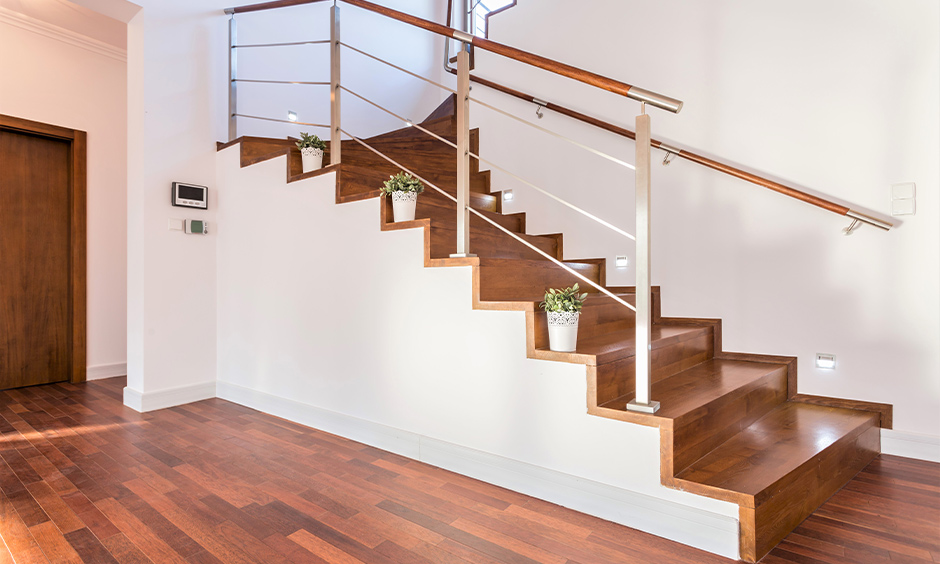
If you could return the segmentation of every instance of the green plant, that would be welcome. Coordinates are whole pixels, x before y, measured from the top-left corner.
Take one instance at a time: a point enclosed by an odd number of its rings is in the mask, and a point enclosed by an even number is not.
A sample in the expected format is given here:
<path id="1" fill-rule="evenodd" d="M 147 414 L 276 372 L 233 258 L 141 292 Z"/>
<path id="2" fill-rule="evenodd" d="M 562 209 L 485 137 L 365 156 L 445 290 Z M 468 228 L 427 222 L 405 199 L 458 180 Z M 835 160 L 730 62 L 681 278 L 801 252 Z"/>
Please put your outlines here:
<path id="1" fill-rule="evenodd" d="M 583 305 L 583 300 L 587 297 L 587 293 L 578 295 L 579 286 L 576 282 L 572 287 L 561 289 L 550 289 L 545 295 L 544 301 L 539 304 L 546 312 L 580 312 Z"/>
<path id="2" fill-rule="evenodd" d="M 301 132 L 301 140 L 296 143 L 296 145 L 299 149 L 314 148 L 324 150 L 326 149 L 326 144 L 316 135 L 311 135 L 307 133 Z"/>
<path id="3" fill-rule="evenodd" d="M 391 175 L 389 180 L 384 182 L 383 186 L 380 189 L 384 195 L 390 195 L 394 192 L 413 192 L 420 195 L 424 190 L 424 186 L 422 182 L 410 174 L 404 172 L 400 172 L 392 177 Z"/>

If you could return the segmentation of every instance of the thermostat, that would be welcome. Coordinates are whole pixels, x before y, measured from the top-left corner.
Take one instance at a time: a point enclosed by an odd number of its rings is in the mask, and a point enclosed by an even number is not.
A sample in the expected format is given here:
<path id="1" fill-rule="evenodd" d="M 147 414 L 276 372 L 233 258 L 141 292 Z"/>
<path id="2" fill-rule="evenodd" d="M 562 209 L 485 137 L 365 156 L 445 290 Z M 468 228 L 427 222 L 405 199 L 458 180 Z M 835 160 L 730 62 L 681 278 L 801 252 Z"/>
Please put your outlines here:
<path id="1" fill-rule="evenodd" d="M 188 234 L 208 234 L 208 222 L 201 220 L 197 220 L 185 219 L 184 222 L 184 232 Z"/>
<path id="2" fill-rule="evenodd" d="M 207 209 L 207 195 L 208 191 L 207 187 L 203 186 L 175 182 L 172 184 L 171 201 L 173 206 L 203 209 Z"/>

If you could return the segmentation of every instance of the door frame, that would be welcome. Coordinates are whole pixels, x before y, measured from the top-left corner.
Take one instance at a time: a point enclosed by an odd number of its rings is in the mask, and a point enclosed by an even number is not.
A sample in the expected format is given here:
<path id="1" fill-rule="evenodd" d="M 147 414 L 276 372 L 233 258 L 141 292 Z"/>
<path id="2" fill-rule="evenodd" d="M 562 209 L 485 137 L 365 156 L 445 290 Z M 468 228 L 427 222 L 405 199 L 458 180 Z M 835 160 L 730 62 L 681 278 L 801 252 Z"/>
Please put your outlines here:
<path id="1" fill-rule="evenodd" d="M 20 133 L 24 133 L 64 141 L 69 144 L 69 158 L 70 262 L 69 312 L 70 316 L 70 354 L 69 383 L 85 382 L 86 378 L 86 350 L 87 232 L 86 209 L 87 187 L 87 132 L 71 129 L 0 114 L 0 129 Z"/>

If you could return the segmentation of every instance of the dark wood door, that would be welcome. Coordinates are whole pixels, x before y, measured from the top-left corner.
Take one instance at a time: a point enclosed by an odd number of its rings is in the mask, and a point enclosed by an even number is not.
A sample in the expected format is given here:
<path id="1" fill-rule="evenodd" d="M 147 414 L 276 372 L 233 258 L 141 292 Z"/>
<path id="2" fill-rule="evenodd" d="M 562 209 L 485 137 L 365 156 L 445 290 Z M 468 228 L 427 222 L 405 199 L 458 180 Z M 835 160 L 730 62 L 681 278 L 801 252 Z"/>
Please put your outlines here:
<path id="1" fill-rule="evenodd" d="M 17 131 L 0 129 L 0 389 L 18 387 L 69 380 L 71 375 L 72 347 L 71 293 L 71 207 L 70 203 L 71 143 L 66 140 Z"/>

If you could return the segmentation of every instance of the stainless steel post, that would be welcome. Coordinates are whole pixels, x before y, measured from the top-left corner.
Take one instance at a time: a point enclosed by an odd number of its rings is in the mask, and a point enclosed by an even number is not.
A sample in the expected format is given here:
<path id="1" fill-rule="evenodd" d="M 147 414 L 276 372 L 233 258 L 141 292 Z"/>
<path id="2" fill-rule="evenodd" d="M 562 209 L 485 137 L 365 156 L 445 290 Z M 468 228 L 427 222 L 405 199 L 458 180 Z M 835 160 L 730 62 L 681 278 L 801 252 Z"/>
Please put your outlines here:
<path id="1" fill-rule="evenodd" d="M 230 77 L 229 92 L 228 133 L 230 142 L 238 138 L 237 125 L 237 51 L 236 47 L 237 43 L 237 26 L 234 14 L 230 14 L 229 29 L 229 73 Z"/>
<path id="2" fill-rule="evenodd" d="M 340 42 L 340 8 L 334 4 L 331 8 L 331 81 L 331 121 L 330 158 L 331 164 L 339 164 L 341 160 L 341 88 L 340 73 L 341 69 L 340 58 L 341 47 Z"/>
<path id="3" fill-rule="evenodd" d="M 457 252 L 450 257 L 458 258 L 476 256 L 469 252 L 470 224 L 469 202 L 470 182 L 470 168 L 469 95 L 470 91 L 469 54 L 464 44 L 457 55 L 458 73 L 456 101 L 457 119 Z"/>
<path id="4" fill-rule="evenodd" d="M 627 410 L 649 413 L 655 413 L 659 408 L 659 402 L 651 401 L 651 328 L 652 324 L 651 305 L 651 259 L 650 255 L 651 215 L 650 209 L 651 199 L 651 146 L 650 117 L 645 112 L 645 104 L 643 104 L 643 113 L 636 118 L 636 158 L 635 162 L 636 236 L 636 334 L 635 362 L 636 370 L 635 385 L 636 393 L 634 399 L 627 404 Z"/>

